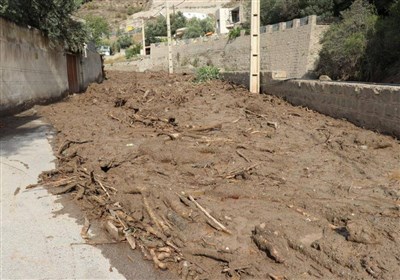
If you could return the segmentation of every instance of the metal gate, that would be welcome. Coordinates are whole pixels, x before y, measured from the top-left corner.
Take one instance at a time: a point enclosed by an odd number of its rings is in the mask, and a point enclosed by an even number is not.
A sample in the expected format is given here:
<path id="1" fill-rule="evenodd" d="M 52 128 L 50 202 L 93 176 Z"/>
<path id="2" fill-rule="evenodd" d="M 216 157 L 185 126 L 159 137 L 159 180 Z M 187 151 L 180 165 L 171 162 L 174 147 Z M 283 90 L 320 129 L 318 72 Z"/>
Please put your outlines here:
<path id="1" fill-rule="evenodd" d="M 67 54 L 67 69 L 68 79 L 69 89 L 69 93 L 75 93 L 79 92 L 78 72 L 77 65 L 77 58 L 75 55 Z"/>

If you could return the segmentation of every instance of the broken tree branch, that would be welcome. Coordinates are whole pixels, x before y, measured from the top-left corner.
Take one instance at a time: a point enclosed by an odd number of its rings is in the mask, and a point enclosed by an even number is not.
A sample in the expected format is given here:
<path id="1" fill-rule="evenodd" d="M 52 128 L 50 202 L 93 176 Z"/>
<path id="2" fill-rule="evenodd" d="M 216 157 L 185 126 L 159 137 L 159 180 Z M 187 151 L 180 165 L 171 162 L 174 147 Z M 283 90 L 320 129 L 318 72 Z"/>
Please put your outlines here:
<path id="1" fill-rule="evenodd" d="M 184 252 L 196 256 L 202 256 L 206 257 L 219 261 L 227 262 L 227 263 L 231 262 L 231 257 L 219 252 L 215 250 L 202 248 L 189 248 L 184 250 Z"/>
<path id="2" fill-rule="evenodd" d="M 210 219 L 224 232 L 229 234 L 233 234 L 227 228 L 207 212 L 190 194 L 188 197 L 199 209 L 202 212 Z"/>
<path id="3" fill-rule="evenodd" d="M 251 162 L 244 154 L 237 150 L 236 149 L 236 153 L 246 161 L 249 162 Z"/>
<path id="4" fill-rule="evenodd" d="M 109 193 L 102 183 L 100 183 L 102 182 L 95 177 L 97 176 L 93 176 L 94 181 L 96 181 L 100 186 L 106 194 L 108 197 L 108 198 L 112 198 L 111 197 Z"/>

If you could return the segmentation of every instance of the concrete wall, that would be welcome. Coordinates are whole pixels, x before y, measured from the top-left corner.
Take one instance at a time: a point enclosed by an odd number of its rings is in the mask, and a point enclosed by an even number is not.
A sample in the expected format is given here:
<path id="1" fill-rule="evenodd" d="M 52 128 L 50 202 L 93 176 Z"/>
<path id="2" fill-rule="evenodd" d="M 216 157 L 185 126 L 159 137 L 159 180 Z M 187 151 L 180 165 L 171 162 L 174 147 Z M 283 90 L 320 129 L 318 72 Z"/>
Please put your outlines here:
<path id="1" fill-rule="evenodd" d="M 0 18 L 0 92 L 1 96 L 0 103 L 0 114 L 5 114 L 16 109 L 47 99 L 60 98 L 68 89 L 68 84 L 66 58 L 62 50 L 58 47 L 51 48 L 49 40 L 43 36 L 38 30 L 20 27 L 15 24 Z"/>
<path id="2" fill-rule="evenodd" d="M 99 83 L 103 81 L 102 68 L 102 61 L 101 57 L 96 50 L 95 46 L 93 44 L 89 44 L 86 50 L 80 57 L 80 73 L 81 71 L 80 86 L 81 90 L 86 89 L 90 83 L 95 82 Z"/>
<path id="3" fill-rule="evenodd" d="M 0 17 L 0 115 L 4 115 L 24 109 L 38 103 L 59 99 L 69 91 L 66 55 L 64 49 L 60 46 L 54 46 L 40 31 L 19 26 Z M 89 83 L 95 81 L 102 82 L 102 64 L 100 55 L 93 48 L 89 48 L 86 53 L 86 58 L 84 55 L 80 56 L 79 65 L 77 67 L 79 75 L 79 83 L 82 90 L 87 87 Z"/>
<path id="4" fill-rule="evenodd" d="M 359 126 L 363 127 L 400 138 L 400 87 L 396 86 L 357 83 L 339 82 L 326 82 L 311 80 L 286 80 L 284 72 L 279 72 L 269 73 L 263 72 L 261 76 L 261 91 L 265 93 L 281 97 L 294 105 L 307 107 L 326 115 L 336 118 L 343 118 Z M 236 72 L 232 73 L 223 73 L 224 78 L 235 83 L 248 86 L 249 82 L 249 76 L 248 72 Z"/>
<path id="5" fill-rule="evenodd" d="M 300 78 L 309 76 L 314 69 L 314 65 L 318 57 L 318 52 L 321 47 L 319 41 L 327 27 L 322 25 L 317 25 L 315 16 L 309 17 L 275 25 L 267 26 L 262 28 L 261 41 L 261 69 L 264 71 L 286 71 L 291 78 Z M 250 36 L 243 36 L 229 41 L 226 35 L 222 35 L 209 38 L 200 38 L 174 42 L 173 51 L 173 58 L 175 70 L 178 72 L 189 70 L 199 66 L 210 64 L 228 71 L 245 71 L 249 69 L 250 53 Z M 168 64 L 167 57 L 168 49 L 165 43 L 157 45 L 153 44 L 151 47 L 151 53 L 150 58 L 140 62 L 134 62 L 136 69 L 145 70 L 168 70 Z"/>

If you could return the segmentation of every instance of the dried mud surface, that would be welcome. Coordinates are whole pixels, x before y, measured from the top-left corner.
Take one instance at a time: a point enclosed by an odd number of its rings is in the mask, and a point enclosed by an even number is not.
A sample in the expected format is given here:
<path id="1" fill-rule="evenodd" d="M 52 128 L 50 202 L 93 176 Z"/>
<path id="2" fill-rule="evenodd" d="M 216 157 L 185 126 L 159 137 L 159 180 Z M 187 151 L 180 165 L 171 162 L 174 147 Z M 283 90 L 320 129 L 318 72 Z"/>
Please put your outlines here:
<path id="1" fill-rule="evenodd" d="M 54 147 L 58 161 L 56 170 L 42 173 L 40 180 L 57 194 L 67 193 L 86 214 L 89 223 L 103 223 L 109 234 L 109 241 L 117 240 L 142 251 L 144 257 L 161 269 L 168 269 L 181 279 L 396 279 L 400 272 L 400 143 L 395 139 L 356 127 L 348 122 L 330 118 L 304 108 L 294 107 L 275 97 L 250 95 L 245 89 L 219 81 L 199 85 L 192 82 L 190 75 L 168 75 L 164 73 L 109 72 L 106 82 L 90 86 L 86 93 L 71 96 L 56 104 L 39 107 L 39 114 L 47 119 L 57 130 Z M 82 234 L 88 243 L 97 242 L 95 237 L 86 236 L 84 227 Z"/>

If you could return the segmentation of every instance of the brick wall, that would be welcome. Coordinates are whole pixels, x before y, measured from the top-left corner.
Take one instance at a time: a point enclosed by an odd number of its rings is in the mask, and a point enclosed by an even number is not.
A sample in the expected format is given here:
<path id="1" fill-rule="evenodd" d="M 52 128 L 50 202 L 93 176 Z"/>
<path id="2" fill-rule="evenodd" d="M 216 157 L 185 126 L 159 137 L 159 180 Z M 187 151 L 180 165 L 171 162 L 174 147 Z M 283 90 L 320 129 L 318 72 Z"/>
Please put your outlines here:
<path id="1" fill-rule="evenodd" d="M 298 19 L 285 23 L 263 27 L 261 37 L 261 69 L 264 71 L 286 71 L 291 78 L 298 78 L 307 77 L 314 69 L 314 65 L 318 57 L 318 52 L 320 48 L 319 41 L 327 26 L 317 25 L 316 16 L 312 16 L 302 19 Z M 186 71 L 196 67 L 211 64 L 220 68 L 226 71 L 245 71 L 249 69 L 250 53 L 250 36 L 243 36 L 230 41 L 223 36 L 208 38 L 200 38 L 183 41 L 174 42 L 173 51 L 174 66 L 177 71 Z M 153 44 L 151 47 L 151 53 L 150 60 L 145 60 L 141 62 L 134 62 L 135 69 L 148 70 L 168 70 L 168 66 L 167 56 L 168 50 L 166 44 L 161 44 L 157 45 Z"/>

